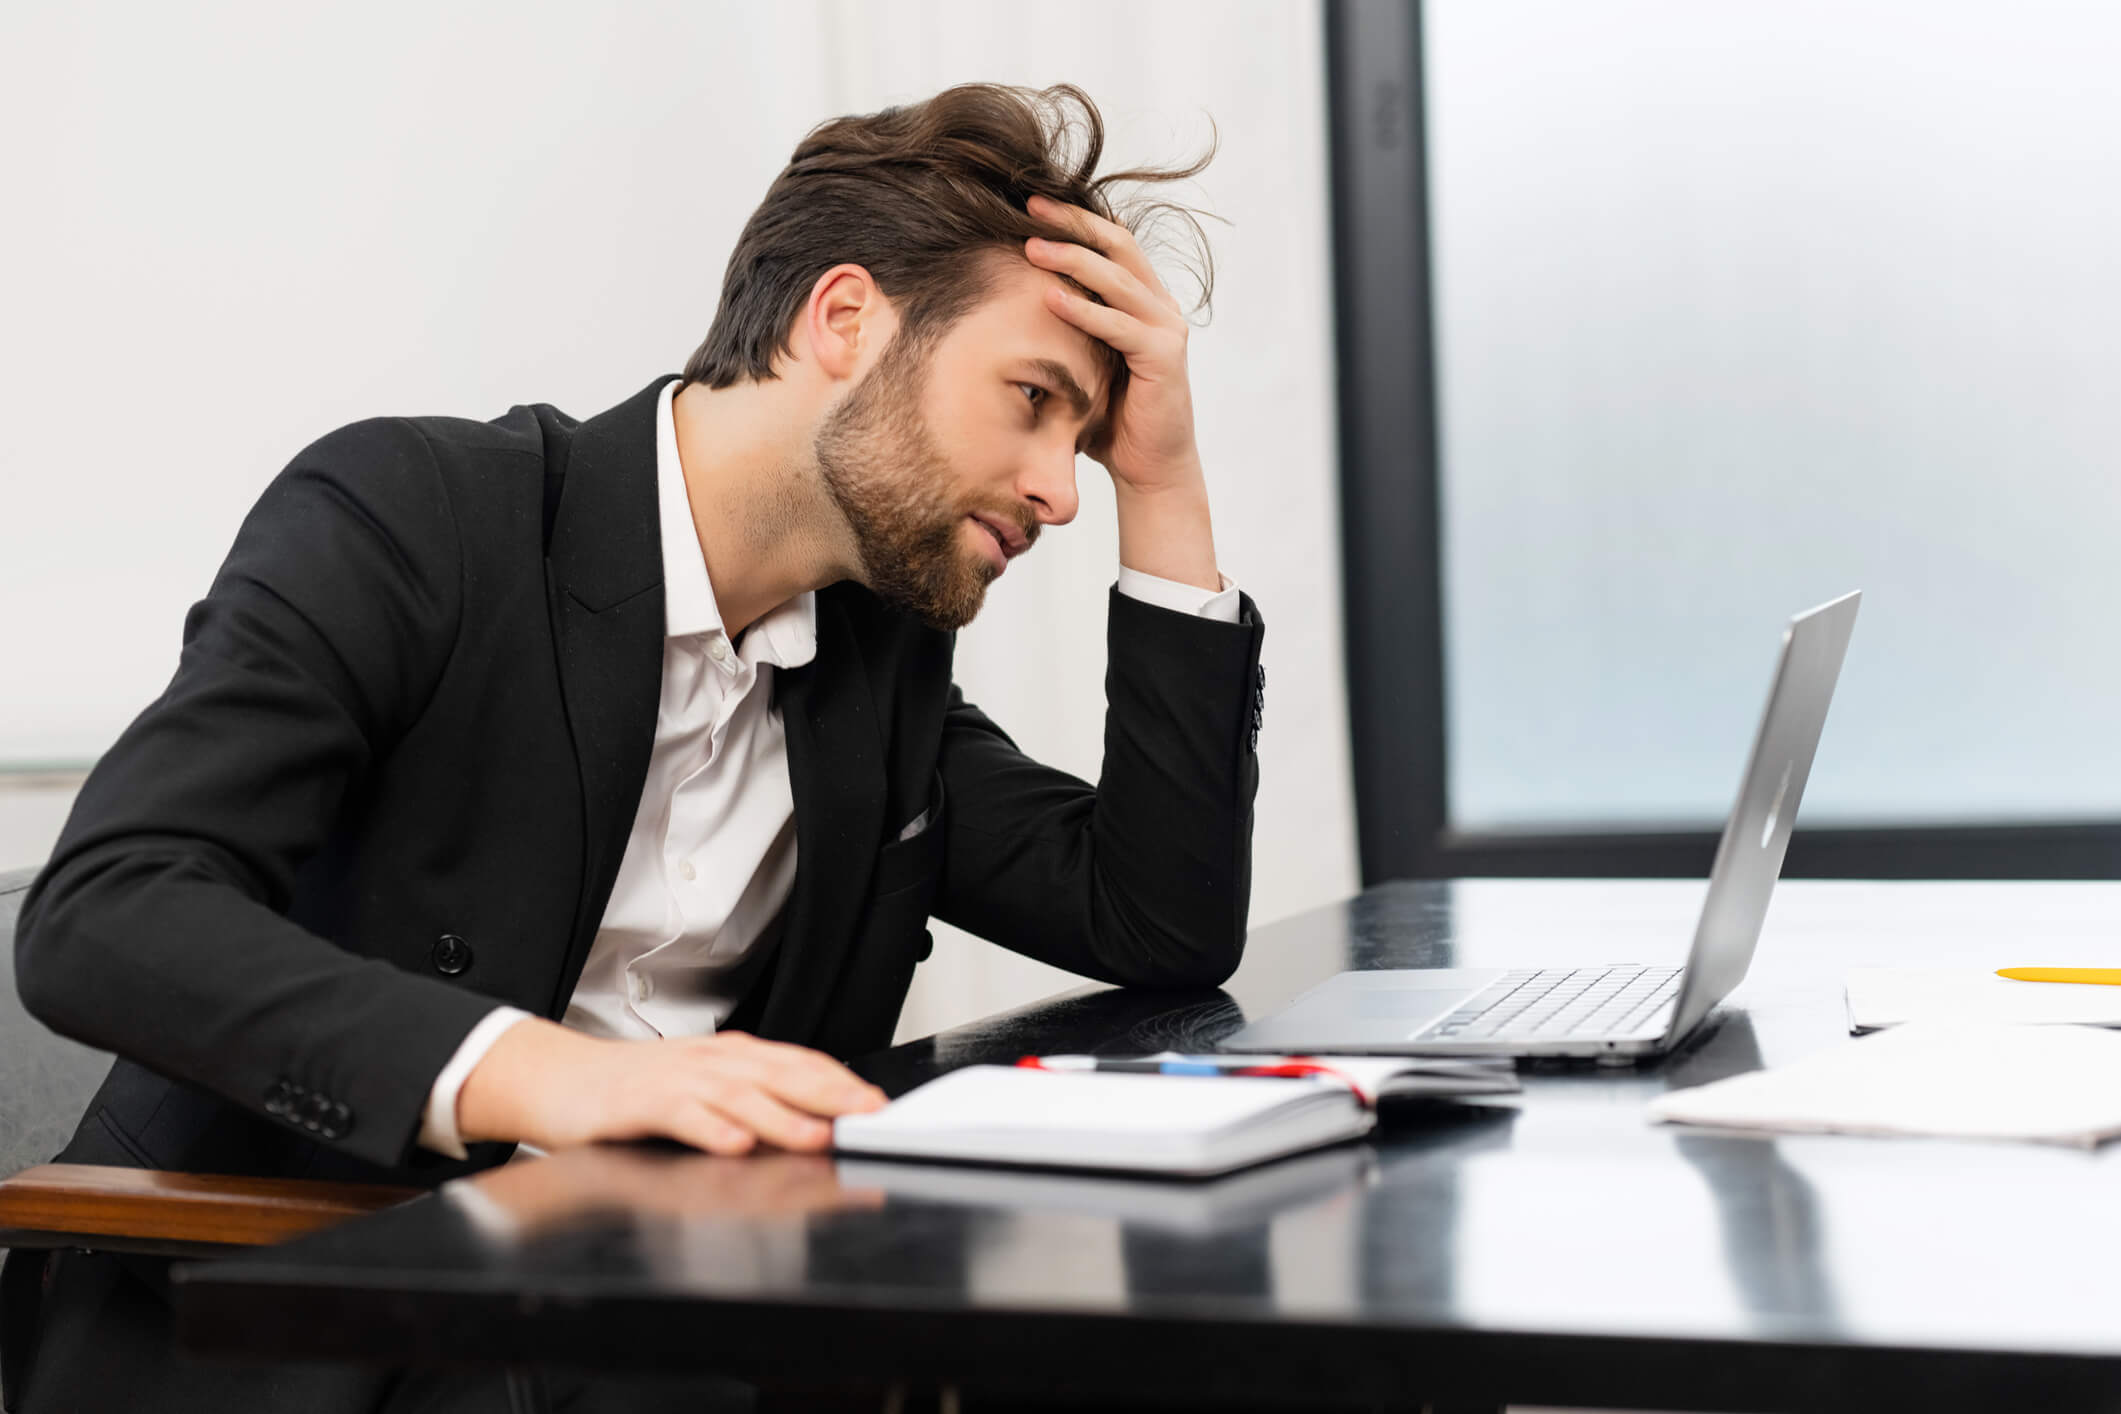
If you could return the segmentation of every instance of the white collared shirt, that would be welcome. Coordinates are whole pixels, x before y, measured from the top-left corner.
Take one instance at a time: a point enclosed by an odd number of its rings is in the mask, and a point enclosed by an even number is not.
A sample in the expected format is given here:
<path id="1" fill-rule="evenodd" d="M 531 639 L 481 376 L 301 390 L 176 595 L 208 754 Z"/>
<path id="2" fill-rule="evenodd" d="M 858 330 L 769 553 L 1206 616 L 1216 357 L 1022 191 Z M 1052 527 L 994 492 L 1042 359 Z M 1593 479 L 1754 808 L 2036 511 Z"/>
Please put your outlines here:
<path id="1" fill-rule="evenodd" d="M 771 688 L 773 672 L 810 663 L 816 653 L 816 596 L 805 592 L 761 618 L 733 646 L 723 628 L 690 507 L 676 440 L 673 381 L 663 387 L 657 405 L 657 478 L 664 573 L 666 633 L 655 738 L 637 812 L 608 904 L 562 1023 L 596 1036 L 638 1039 L 708 1034 L 727 1019 L 772 951 L 796 870 L 796 840 L 785 731 Z M 457 1159 L 465 1153 L 456 1125 L 456 1101 L 464 1080 L 501 1034 L 529 1013 L 501 1005 L 472 1029 L 432 1086 L 419 1137 L 421 1146 Z M 1236 622 L 1239 594 L 1228 578 L 1215 593 L 1121 568 L 1118 590 L 1163 608 Z"/>

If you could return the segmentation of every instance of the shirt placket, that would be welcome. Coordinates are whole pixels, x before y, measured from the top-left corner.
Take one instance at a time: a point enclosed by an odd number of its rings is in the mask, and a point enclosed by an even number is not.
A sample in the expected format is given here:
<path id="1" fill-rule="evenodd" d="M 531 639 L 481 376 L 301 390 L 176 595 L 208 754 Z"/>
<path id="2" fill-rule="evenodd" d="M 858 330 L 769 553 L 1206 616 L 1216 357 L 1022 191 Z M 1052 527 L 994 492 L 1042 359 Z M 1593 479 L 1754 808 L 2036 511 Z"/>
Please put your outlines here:
<path id="1" fill-rule="evenodd" d="M 662 939 L 636 956 L 626 967 L 625 989 L 629 1011 L 662 1035 L 664 1029 L 642 1010 L 655 1002 L 658 986 L 656 961 L 686 961 L 672 951 L 689 938 L 703 943 L 702 957 L 711 951 L 715 937 L 704 930 L 700 919 L 712 902 L 703 895 L 699 857 L 705 844 L 700 825 L 703 812 L 686 804 L 707 784 L 703 778 L 720 766 L 726 731 L 748 687 L 747 672 L 721 633 L 704 634 L 688 655 L 695 685 L 685 704 L 686 736 L 699 735 L 700 747 L 691 766 L 675 782 L 663 834 L 663 877 L 668 906 Z"/>

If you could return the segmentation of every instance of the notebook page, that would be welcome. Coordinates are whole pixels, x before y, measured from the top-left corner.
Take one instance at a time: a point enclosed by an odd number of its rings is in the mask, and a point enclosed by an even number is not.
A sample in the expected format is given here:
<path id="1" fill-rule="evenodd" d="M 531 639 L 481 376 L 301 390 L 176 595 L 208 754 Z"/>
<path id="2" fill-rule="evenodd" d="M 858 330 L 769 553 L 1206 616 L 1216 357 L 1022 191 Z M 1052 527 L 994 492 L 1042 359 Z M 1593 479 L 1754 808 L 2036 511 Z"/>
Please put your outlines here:
<path id="1" fill-rule="evenodd" d="M 861 1132 L 992 1133 L 1025 1130 L 1125 1136 L 1211 1135 L 1325 1098 L 1348 1104 L 1346 1089 L 1332 1083 L 1267 1078 L 1140 1075 L 1108 1072 L 1044 1072 L 1026 1068 L 977 1066 L 952 1072 L 909 1093 L 874 1115 L 859 1116 Z"/>

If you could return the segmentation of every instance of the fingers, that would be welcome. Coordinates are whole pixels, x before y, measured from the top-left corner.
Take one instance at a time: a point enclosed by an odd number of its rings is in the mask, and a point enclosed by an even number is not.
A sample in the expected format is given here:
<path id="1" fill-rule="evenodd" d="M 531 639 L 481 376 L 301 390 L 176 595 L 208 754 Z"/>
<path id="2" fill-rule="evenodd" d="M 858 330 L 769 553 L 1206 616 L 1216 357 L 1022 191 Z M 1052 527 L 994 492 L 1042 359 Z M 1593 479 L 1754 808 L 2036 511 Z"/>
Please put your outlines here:
<path id="1" fill-rule="evenodd" d="M 1161 323 L 1177 318 L 1175 304 L 1160 287 L 1147 288 L 1139 277 L 1108 257 L 1079 244 L 1032 238 L 1026 242 L 1026 256 L 1038 267 L 1066 275 L 1101 296 L 1107 304 L 1144 320 Z"/>
<path id="2" fill-rule="evenodd" d="M 791 1108 L 750 1081 L 732 1078 L 709 1085 L 701 1100 L 716 1115 L 749 1131 L 757 1138 L 782 1149 L 803 1152 L 821 1150 L 829 1144 L 833 1133 L 829 1122 Z"/>
<path id="3" fill-rule="evenodd" d="M 1059 202 L 1043 196 L 1032 196 L 1027 204 L 1028 212 L 1035 218 L 1067 231 L 1074 240 L 1111 259 L 1135 278 L 1145 290 L 1153 291 L 1157 304 L 1175 313 L 1179 307 L 1176 300 L 1165 289 L 1130 230 L 1085 209 Z"/>
<path id="4" fill-rule="evenodd" d="M 882 1107 L 887 1096 L 832 1058 L 804 1047 L 762 1040 L 742 1033 L 724 1033 L 716 1039 L 713 1054 L 778 1098 L 811 1114 L 829 1118 L 844 1114 L 869 1112 Z"/>
<path id="5" fill-rule="evenodd" d="M 831 1144 L 831 1120 L 839 1115 L 872 1111 L 887 1103 L 884 1094 L 829 1057 L 802 1047 L 763 1041 L 739 1032 L 680 1041 L 598 1042 L 595 1057 L 602 1072 L 587 1088 L 580 1117 L 542 1136 L 547 1146 L 662 1135 L 717 1155 L 745 1154 L 763 1144 L 794 1151 L 820 1151 Z"/>
<path id="6" fill-rule="evenodd" d="M 1026 242 L 1026 256 L 1036 266 L 1067 276 L 1103 299 L 1103 304 L 1058 285 L 1046 292 L 1047 306 L 1080 329 L 1126 356 L 1137 372 L 1155 376 L 1162 364 L 1183 362 L 1187 327 L 1176 300 L 1163 288 L 1130 232 L 1085 210 L 1034 197 L 1032 214 L 1051 220 L 1082 240 L 1084 245 L 1033 237 Z"/>
<path id="7" fill-rule="evenodd" d="M 668 1137 L 697 1149 L 722 1156 L 735 1156 L 749 1153 L 758 1141 L 753 1133 L 703 1105 L 682 1103 L 675 1105 L 658 1128 Z"/>
<path id="8" fill-rule="evenodd" d="M 830 1145 L 831 1125 L 785 1107 L 746 1082 L 729 1081 L 705 1086 L 706 1094 L 681 1095 L 671 1103 L 655 1129 L 673 1139 L 717 1155 L 732 1156 L 749 1154 L 762 1143 L 797 1152 L 819 1151 Z"/>
<path id="9" fill-rule="evenodd" d="M 1131 368 L 1140 360 L 1147 363 L 1163 350 L 1158 345 L 1158 335 L 1167 340 L 1171 337 L 1164 331 L 1153 329 L 1125 311 L 1098 304 L 1062 287 L 1055 286 L 1046 291 L 1046 303 L 1056 314 L 1127 357 Z M 1136 373 L 1145 371 L 1137 366 Z"/>
<path id="10" fill-rule="evenodd" d="M 882 1107 L 887 1097 L 832 1059 L 803 1047 L 763 1041 L 740 1033 L 723 1033 L 687 1044 L 683 1052 L 684 1074 L 664 1111 L 663 1129 L 672 1137 L 715 1154 L 746 1154 L 762 1143 L 798 1153 L 829 1148 L 832 1135 L 830 1119 L 842 1114 L 867 1112 Z"/>

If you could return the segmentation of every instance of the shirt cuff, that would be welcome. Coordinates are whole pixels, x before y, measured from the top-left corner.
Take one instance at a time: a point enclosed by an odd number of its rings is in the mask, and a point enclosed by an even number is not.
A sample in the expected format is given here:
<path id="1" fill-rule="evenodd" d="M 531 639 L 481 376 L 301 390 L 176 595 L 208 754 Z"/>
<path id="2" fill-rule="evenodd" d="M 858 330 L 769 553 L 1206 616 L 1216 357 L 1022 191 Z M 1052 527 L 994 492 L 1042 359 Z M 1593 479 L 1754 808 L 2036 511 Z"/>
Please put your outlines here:
<path id="1" fill-rule="evenodd" d="M 420 1146 L 451 1159 L 462 1160 L 468 1155 L 458 1130 L 456 1109 L 459 1093 L 466 1079 L 500 1037 L 518 1022 L 529 1018 L 530 1013 L 503 1005 L 490 1012 L 473 1027 L 434 1081 L 424 1112 L 417 1142 Z"/>
<path id="2" fill-rule="evenodd" d="M 1121 566 L 1118 572 L 1117 589 L 1131 598 L 1179 613 L 1203 617 L 1230 624 L 1238 623 L 1240 609 L 1238 588 L 1227 575 L 1219 575 L 1222 587 L 1220 591 L 1209 591 L 1194 585 L 1156 577 Z"/>

